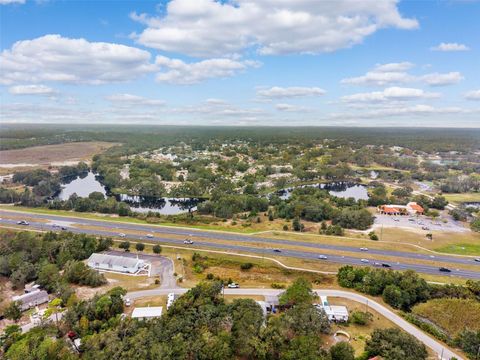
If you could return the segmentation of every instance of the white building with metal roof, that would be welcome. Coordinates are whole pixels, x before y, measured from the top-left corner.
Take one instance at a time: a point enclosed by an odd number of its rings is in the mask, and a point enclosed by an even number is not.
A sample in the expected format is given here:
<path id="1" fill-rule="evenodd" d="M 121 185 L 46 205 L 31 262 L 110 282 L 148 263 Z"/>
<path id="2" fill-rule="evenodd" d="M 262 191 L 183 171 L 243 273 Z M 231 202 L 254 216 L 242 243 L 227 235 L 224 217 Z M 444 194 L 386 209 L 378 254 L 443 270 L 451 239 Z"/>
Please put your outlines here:
<path id="1" fill-rule="evenodd" d="M 161 317 L 163 309 L 163 307 L 159 306 L 161 307 L 135 307 L 133 311 L 131 317 L 134 318 L 141 320 L 145 320 L 155 318 Z"/>
<path id="2" fill-rule="evenodd" d="M 146 264 L 144 260 L 137 258 L 105 254 L 97 253 L 93 253 L 87 261 L 87 265 L 92 268 L 97 270 L 104 271 L 109 271 L 132 274 L 135 274 L 144 268 Z"/>

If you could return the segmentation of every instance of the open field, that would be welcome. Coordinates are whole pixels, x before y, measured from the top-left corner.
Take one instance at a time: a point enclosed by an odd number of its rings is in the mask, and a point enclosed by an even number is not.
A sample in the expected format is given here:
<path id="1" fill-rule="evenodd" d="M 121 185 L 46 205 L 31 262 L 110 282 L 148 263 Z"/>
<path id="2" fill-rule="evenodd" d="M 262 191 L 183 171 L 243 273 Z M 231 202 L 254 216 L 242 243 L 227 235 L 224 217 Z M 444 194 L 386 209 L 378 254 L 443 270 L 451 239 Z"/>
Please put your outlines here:
<path id="1" fill-rule="evenodd" d="M 480 192 L 468 192 L 470 193 L 465 193 L 451 194 L 447 193 L 442 194 L 448 201 L 453 203 L 470 202 L 480 202 Z"/>
<path id="2" fill-rule="evenodd" d="M 40 166 L 44 167 L 51 166 L 71 165 L 83 161 L 89 161 L 96 154 L 103 152 L 107 149 L 118 144 L 107 142 L 76 142 L 74 143 L 68 143 L 53 145 L 46 145 L 14 150 L 8 150 L 0 151 L 0 167 L 5 168 L 12 168 Z"/>
<path id="3" fill-rule="evenodd" d="M 412 310 L 413 313 L 432 322 L 448 333 L 450 336 L 454 337 L 465 328 L 468 328 L 475 331 L 480 331 L 480 303 L 473 299 L 433 299 L 415 306 Z"/>

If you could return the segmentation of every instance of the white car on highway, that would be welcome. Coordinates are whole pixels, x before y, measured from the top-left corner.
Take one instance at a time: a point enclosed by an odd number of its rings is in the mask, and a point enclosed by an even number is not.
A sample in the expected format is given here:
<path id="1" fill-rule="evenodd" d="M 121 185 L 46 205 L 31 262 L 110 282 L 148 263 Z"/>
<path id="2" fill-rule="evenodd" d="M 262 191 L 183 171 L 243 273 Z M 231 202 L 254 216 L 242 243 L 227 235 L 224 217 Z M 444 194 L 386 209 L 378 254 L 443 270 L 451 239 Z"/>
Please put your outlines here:
<path id="1" fill-rule="evenodd" d="M 360 248 L 361 251 L 368 251 L 368 248 L 364 247 Z"/>
<path id="2" fill-rule="evenodd" d="M 318 258 L 319 259 L 325 260 L 329 258 L 325 255 L 319 255 Z"/>
<path id="3" fill-rule="evenodd" d="M 119 233 L 119 235 L 117 236 L 124 238 L 126 235 L 123 233 Z"/>
<path id="4" fill-rule="evenodd" d="M 231 283 L 226 286 L 229 288 L 239 288 L 240 286 L 238 284 L 234 283 Z"/>
<path id="5" fill-rule="evenodd" d="M 148 238 L 153 238 L 154 237 L 152 233 L 151 235 L 150 233 L 145 236 Z"/>
<path id="6" fill-rule="evenodd" d="M 187 239 L 182 243 L 190 245 L 194 243 L 192 240 L 188 239 Z"/>
<path id="7" fill-rule="evenodd" d="M 369 260 L 367 259 L 361 259 L 360 261 L 363 263 L 369 263 Z"/>

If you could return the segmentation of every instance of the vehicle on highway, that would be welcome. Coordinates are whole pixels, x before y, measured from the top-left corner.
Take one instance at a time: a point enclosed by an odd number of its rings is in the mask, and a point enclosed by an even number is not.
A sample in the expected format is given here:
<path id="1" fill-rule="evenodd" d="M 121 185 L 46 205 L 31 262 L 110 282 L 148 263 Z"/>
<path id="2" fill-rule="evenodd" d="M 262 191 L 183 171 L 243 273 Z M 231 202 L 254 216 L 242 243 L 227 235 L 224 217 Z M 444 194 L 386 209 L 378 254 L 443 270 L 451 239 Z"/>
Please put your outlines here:
<path id="1" fill-rule="evenodd" d="M 123 233 L 119 233 L 119 237 L 125 238 L 124 237 L 127 235 Z"/>
<path id="2" fill-rule="evenodd" d="M 391 265 L 387 263 L 382 263 L 382 267 L 389 268 L 391 267 Z"/>
<path id="3" fill-rule="evenodd" d="M 25 220 L 21 220 L 16 223 L 19 225 L 29 225 L 29 223 Z"/>
<path id="4" fill-rule="evenodd" d="M 430 229 L 426 226 L 422 226 L 422 230 L 428 230 Z"/>
<path id="5" fill-rule="evenodd" d="M 367 259 L 361 259 L 360 261 L 363 263 L 369 263 L 369 260 Z"/>
<path id="6" fill-rule="evenodd" d="M 231 283 L 226 286 L 229 288 L 238 288 L 240 287 L 239 284 L 233 283 Z"/>
<path id="7" fill-rule="evenodd" d="M 149 238 L 153 238 L 154 237 L 153 234 L 147 234 L 146 237 Z"/>
<path id="8" fill-rule="evenodd" d="M 274 252 L 280 253 L 282 251 L 279 249 L 273 249 Z"/>
<path id="9" fill-rule="evenodd" d="M 451 270 L 445 267 L 440 267 L 439 270 L 441 272 L 451 272 Z"/>
<path id="10" fill-rule="evenodd" d="M 475 258 L 474 261 L 476 262 L 480 262 L 480 258 Z"/>
<path id="11" fill-rule="evenodd" d="M 396 218 L 392 219 L 396 222 L 399 222 L 400 220 Z"/>
<path id="12" fill-rule="evenodd" d="M 377 267 L 382 266 L 382 264 L 378 262 L 374 262 L 373 265 L 375 266 L 379 266 Z"/>
<path id="13" fill-rule="evenodd" d="M 324 260 L 328 259 L 329 258 L 325 255 L 319 255 L 318 258 Z"/>
<path id="14" fill-rule="evenodd" d="M 187 239 L 182 243 L 190 245 L 194 243 L 191 239 Z"/>
<path id="15" fill-rule="evenodd" d="M 360 248 L 361 251 L 368 251 L 368 248 L 364 247 Z"/>
<path id="16" fill-rule="evenodd" d="M 62 226 L 61 229 L 62 230 L 64 231 L 68 229 L 64 226 Z"/>
<path id="17" fill-rule="evenodd" d="M 131 300 L 129 298 L 125 298 L 124 303 L 126 307 L 131 306 Z"/>

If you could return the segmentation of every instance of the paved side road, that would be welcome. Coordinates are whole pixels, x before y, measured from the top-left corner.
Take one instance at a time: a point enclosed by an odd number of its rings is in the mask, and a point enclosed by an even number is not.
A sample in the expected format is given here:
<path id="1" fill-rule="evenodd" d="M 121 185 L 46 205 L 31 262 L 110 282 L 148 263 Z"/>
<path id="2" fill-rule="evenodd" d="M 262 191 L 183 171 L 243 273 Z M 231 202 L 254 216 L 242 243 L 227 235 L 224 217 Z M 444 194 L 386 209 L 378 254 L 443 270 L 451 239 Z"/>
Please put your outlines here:
<path id="1" fill-rule="evenodd" d="M 320 296 L 339 297 L 366 304 L 372 309 L 376 311 L 393 322 L 402 329 L 415 337 L 435 352 L 440 360 L 449 360 L 454 357 L 461 360 L 465 359 L 447 348 L 442 344 L 408 322 L 391 310 L 379 303 L 363 295 L 348 291 L 332 289 L 320 289 L 315 291 Z M 185 293 L 189 289 L 156 289 L 131 292 L 126 295 L 133 300 L 145 297 L 165 295 L 172 292 L 179 294 Z M 258 295 L 260 296 L 279 295 L 283 290 L 267 289 L 231 289 L 225 288 L 225 294 L 240 295 Z"/>

